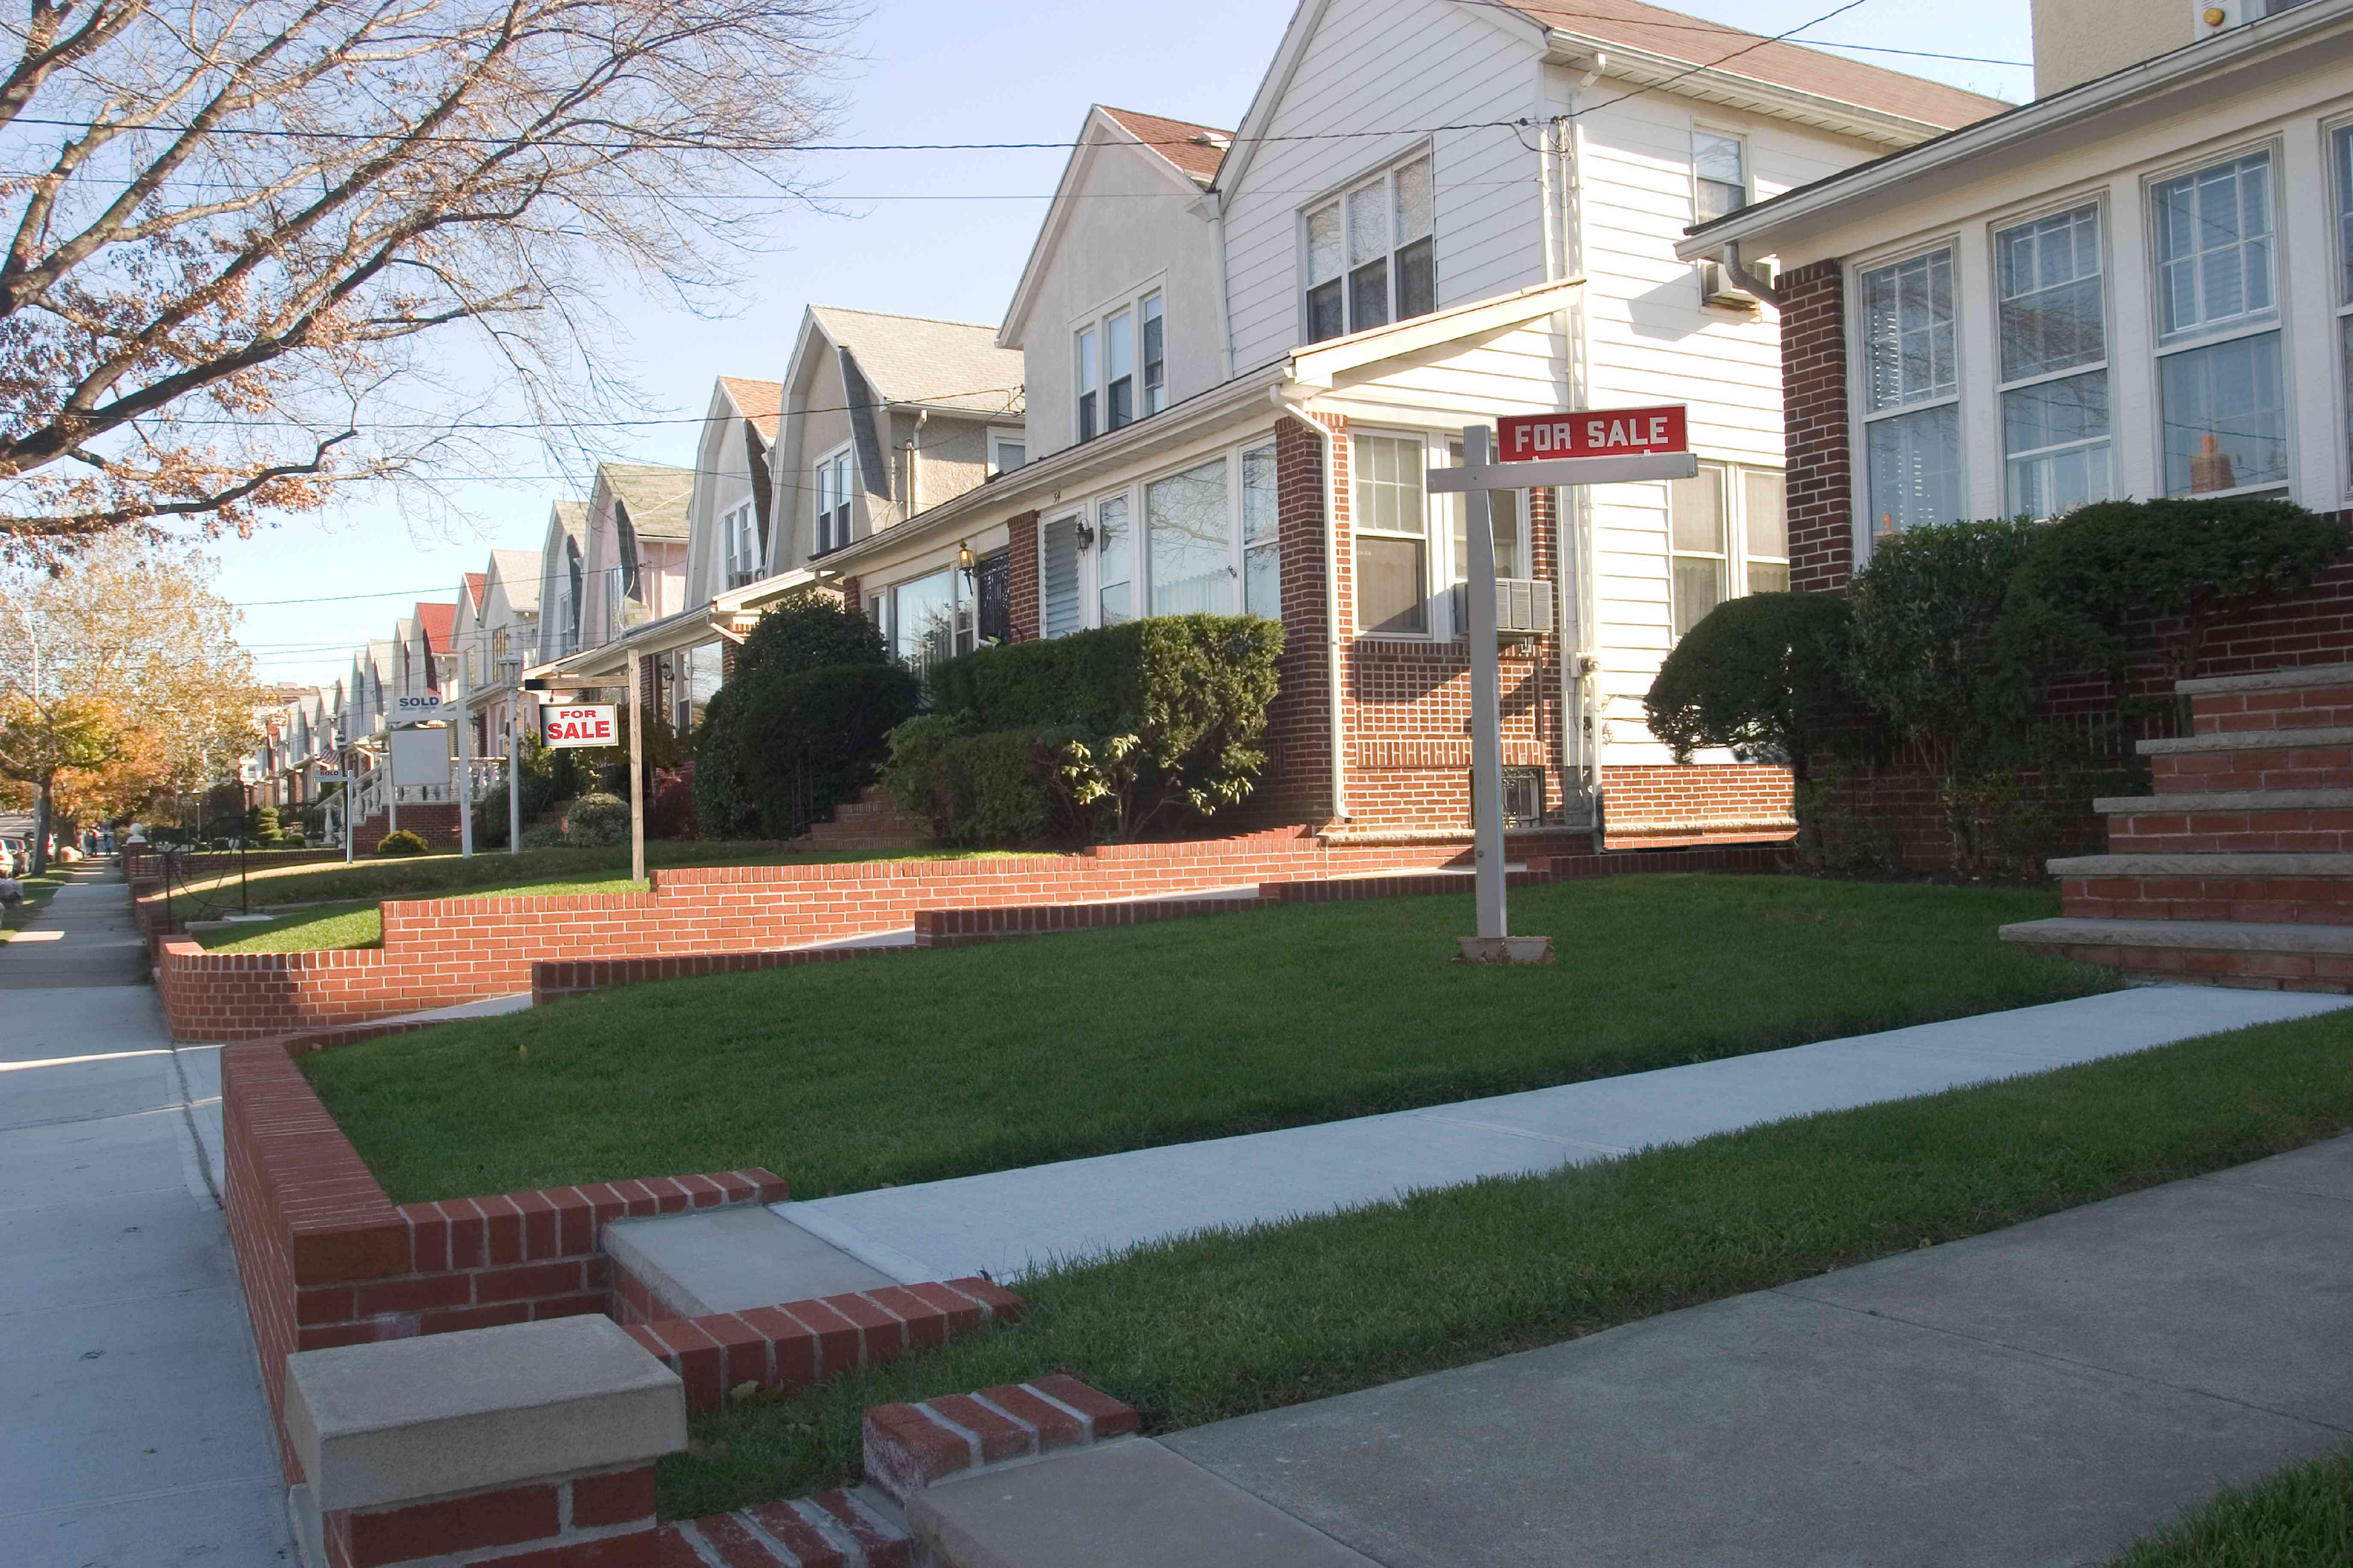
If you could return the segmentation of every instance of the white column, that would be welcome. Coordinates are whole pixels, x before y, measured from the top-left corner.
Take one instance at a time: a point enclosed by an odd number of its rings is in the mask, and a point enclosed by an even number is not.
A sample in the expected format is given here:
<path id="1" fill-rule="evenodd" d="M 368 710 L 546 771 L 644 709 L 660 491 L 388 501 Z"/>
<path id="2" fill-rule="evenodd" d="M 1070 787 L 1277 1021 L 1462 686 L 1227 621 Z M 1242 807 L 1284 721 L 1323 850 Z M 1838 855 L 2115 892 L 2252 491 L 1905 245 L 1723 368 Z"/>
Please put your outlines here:
<path id="1" fill-rule="evenodd" d="M 1496 600 L 1491 491 L 1480 488 L 1465 492 L 1470 578 L 1468 582 L 1476 899 L 1479 937 L 1496 940 L 1507 934 L 1505 857 L 1502 800 L 1499 676 L 1499 654 L 1495 618 Z M 1463 427 L 1464 467 L 1484 467 L 1492 460 L 1489 426 L 1482 423 Z"/>
<path id="2" fill-rule="evenodd" d="M 629 657 L 629 748 L 632 879 L 638 881 L 646 880 L 645 810 L 643 778 L 644 692 L 641 652 L 632 648 Z"/>
<path id="3" fill-rule="evenodd" d="M 471 763 L 473 757 L 470 715 L 467 708 L 468 683 L 461 653 L 456 679 L 456 703 L 459 730 L 459 784 L 457 796 L 460 810 L 460 838 L 461 857 L 470 858 L 474 852 L 474 836 L 471 819 Z"/>
<path id="4" fill-rule="evenodd" d="M 518 721 L 520 706 L 519 698 L 507 705 L 506 738 L 508 764 L 507 782 L 511 856 L 521 854 L 520 833 L 521 829 L 519 773 L 520 730 Z"/>

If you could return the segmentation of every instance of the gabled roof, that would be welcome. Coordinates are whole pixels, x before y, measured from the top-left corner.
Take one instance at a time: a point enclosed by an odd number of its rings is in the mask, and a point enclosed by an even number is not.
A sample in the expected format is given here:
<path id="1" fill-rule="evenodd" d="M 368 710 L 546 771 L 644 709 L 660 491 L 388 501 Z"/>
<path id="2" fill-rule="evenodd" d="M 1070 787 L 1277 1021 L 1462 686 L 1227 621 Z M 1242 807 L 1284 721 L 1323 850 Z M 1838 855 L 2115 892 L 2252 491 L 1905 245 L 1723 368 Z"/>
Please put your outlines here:
<path id="1" fill-rule="evenodd" d="M 1905 73 L 1847 58 L 1793 42 L 1771 41 L 1746 30 L 1633 0 L 1522 0 L 1511 6 L 1547 27 L 1626 46 L 1783 88 L 1950 130 L 2010 110 L 2010 103 Z"/>
<path id="2" fill-rule="evenodd" d="M 588 511 L 587 503 L 579 501 L 555 501 L 552 507 L 552 518 L 575 543 L 585 543 Z"/>
<path id="3" fill-rule="evenodd" d="M 1232 138 L 1232 132 L 1123 109 L 1099 106 L 1100 111 L 1203 189 L 1211 184 Z"/>
<path id="4" fill-rule="evenodd" d="M 429 650 L 439 654 L 449 650 L 457 607 L 454 603 L 448 604 L 419 602 L 415 606 L 415 622 L 425 636 Z"/>
<path id="5" fill-rule="evenodd" d="M 1023 354 L 997 347 L 997 330 L 987 326 L 831 307 L 810 306 L 808 316 L 838 347 L 848 350 L 877 397 L 885 404 L 925 405 L 987 415 L 1018 415 L 1023 410 Z"/>
<path id="6" fill-rule="evenodd" d="M 630 525 L 639 538 L 686 539 L 690 534 L 689 508 L 694 476 L 693 469 L 655 465 L 604 463 L 598 467 L 598 484 L 626 506 Z"/>
<path id="7" fill-rule="evenodd" d="M 539 607 L 540 595 L 541 557 L 537 552 L 519 550 L 494 550 L 491 553 L 491 571 L 500 580 L 511 608 L 519 614 L 535 614 Z"/>
<path id="8" fill-rule="evenodd" d="M 487 573 L 467 573 L 462 574 L 462 587 L 467 597 L 477 611 L 480 608 L 487 583 Z"/>
<path id="9" fill-rule="evenodd" d="M 780 434 L 783 386 L 781 383 L 725 376 L 717 378 L 743 417 L 753 422 L 769 442 L 773 443 Z"/>

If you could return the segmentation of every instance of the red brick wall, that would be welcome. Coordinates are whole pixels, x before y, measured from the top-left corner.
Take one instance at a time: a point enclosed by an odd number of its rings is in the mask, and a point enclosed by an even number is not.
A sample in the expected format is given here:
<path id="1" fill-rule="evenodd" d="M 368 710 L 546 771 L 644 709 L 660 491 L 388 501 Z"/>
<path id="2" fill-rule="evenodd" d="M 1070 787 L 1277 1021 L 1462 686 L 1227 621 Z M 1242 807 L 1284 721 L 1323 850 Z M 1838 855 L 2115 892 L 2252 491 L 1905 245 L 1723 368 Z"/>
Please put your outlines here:
<path id="1" fill-rule="evenodd" d="M 317 1098 L 289 1052 L 349 1040 L 347 1036 L 234 1046 L 222 1053 L 227 1221 L 273 1414 L 282 1413 L 286 1356 L 292 1352 L 608 1310 L 608 1266 L 600 1249 L 601 1227 L 609 1220 L 786 1197 L 786 1184 L 765 1170 L 653 1179 L 399 1205 L 392 1204 Z M 280 1428 L 280 1456 L 289 1481 L 301 1479 L 300 1466 Z"/>
<path id="2" fill-rule="evenodd" d="M 1612 844 L 1630 835 L 1646 841 L 1671 841 L 1681 834 L 1727 834 L 1752 839 L 1788 820 L 1794 809 L 1792 778 L 1788 769 L 1756 765 L 1620 766 L 1604 764 L 1605 828 Z M 1676 831 L 1660 831 L 1672 823 Z"/>
<path id="3" fill-rule="evenodd" d="M 1008 519 L 1008 562 L 1010 636 L 1015 642 L 1036 640 L 1040 633 L 1039 530 L 1039 512 L 1033 510 Z"/>
<path id="4" fill-rule="evenodd" d="M 1295 828 L 1212 840 L 1097 847 L 1074 855 L 656 870 L 648 894 L 385 902 L 381 949 L 279 953 L 210 953 L 182 939 L 163 942 L 158 955 L 161 996 L 174 1035 L 185 1039 L 248 1039 L 365 1021 L 531 989 L 534 963 L 750 952 L 908 926 L 916 910 L 1084 902 L 1191 891 L 1277 879 L 1443 865 L 1463 854 L 1461 845 L 1325 847 Z"/>
<path id="5" fill-rule="evenodd" d="M 1332 817 L 1330 626 L 1327 614 L 1324 447 L 1322 438 L 1296 419 L 1284 418 L 1276 426 L 1279 572 L 1285 646 L 1278 666 L 1279 690 L 1270 711 L 1266 766 L 1238 816 L 1244 823 L 1322 825 Z M 1319 421 L 1338 432 L 1340 473 L 1345 474 L 1345 419 L 1332 416 Z"/>
<path id="6" fill-rule="evenodd" d="M 1802 591 L 1843 589 L 1853 568 L 1852 478 L 1846 383 L 1848 368 L 1843 264 L 1834 258 L 1785 275 L 1779 308 L 1787 464 L 1787 510 L 1792 589 Z"/>
<path id="7" fill-rule="evenodd" d="M 459 846 L 461 837 L 459 808 L 454 804 L 404 804 L 398 813 L 398 829 L 418 835 L 430 846 L 446 848 Z M 356 824 L 353 846 L 357 855 L 372 855 L 393 829 L 390 813 L 380 813 Z"/>

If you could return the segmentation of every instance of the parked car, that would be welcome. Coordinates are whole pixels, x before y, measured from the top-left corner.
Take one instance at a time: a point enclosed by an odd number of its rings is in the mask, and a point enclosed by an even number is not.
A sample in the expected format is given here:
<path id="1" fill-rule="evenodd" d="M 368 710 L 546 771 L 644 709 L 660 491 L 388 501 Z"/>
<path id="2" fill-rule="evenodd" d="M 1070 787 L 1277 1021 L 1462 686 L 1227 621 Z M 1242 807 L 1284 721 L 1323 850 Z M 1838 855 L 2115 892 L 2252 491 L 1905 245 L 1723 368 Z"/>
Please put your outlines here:
<path id="1" fill-rule="evenodd" d="M 0 874 L 12 878 L 21 877 L 30 868 L 29 846 L 26 840 L 13 837 L 0 837 Z"/>

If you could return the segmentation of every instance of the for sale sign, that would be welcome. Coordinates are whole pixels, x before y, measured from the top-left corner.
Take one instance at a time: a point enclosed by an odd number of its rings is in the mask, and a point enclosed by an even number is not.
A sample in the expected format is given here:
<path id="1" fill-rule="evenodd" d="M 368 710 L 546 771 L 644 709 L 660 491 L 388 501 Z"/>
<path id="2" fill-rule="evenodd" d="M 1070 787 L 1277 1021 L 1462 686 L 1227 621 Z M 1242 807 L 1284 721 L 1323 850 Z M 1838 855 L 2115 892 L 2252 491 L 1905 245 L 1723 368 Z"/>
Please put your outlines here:
<path id="1" fill-rule="evenodd" d="M 1687 418 L 1684 405 L 1661 405 L 1651 407 L 1506 416 L 1498 420 L 1499 459 L 1506 463 L 1563 458 L 1682 453 L 1687 449 Z"/>
<path id="2" fill-rule="evenodd" d="M 616 745 L 619 741 L 616 704 L 552 704 L 542 707 L 543 732 L 545 744 L 554 748 Z"/>

